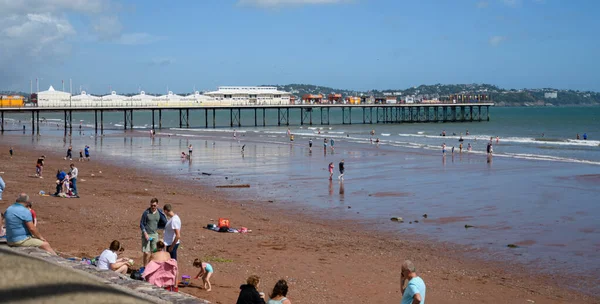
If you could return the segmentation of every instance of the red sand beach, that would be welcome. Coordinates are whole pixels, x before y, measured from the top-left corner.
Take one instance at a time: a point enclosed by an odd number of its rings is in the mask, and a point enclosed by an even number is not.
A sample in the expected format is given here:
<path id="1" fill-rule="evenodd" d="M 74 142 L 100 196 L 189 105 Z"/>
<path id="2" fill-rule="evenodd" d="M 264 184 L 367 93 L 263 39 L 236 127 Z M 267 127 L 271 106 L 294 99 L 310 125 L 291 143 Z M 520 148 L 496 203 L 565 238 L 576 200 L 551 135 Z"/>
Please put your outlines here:
<path id="1" fill-rule="evenodd" d="M 30 146 L 16 146 L 16 156 L 10 159 L 4 142 L 0 147 L 0 171 L 7 187 L 0 205 L 4 211 L 20 191 L 31 194 L 39 220 L 38 228 L 55 249 L 67 256 L 97 256 L 114 239 L 120 240 L 126 249 L 125 255 L 133 258 L 138 266 L 141 262 L 139 219 L 152 197 L 158 197 L 160 205 L 171 203 L 182 220 L 182 242 L 179 251 L 180 274 L 195 275 L 197 270 L 191 266 L 194 258 L 208 258 L 215 270 L 211 293 L 200 289 L 198 281 L 180 291 L 217 303 L 232 303 L 236 300 L 240 286 L 250 274 L 258 274 L 262 279 L 260 290 L 268 294 L 276 281 L 283 277 L 290 282 L 289 298 L 295 303 L 396 303 L 400 301 L 400 265 L 404 259 L 411 259 L 427 285 L 427 303 L 599 303 L 600 298 L 586 296 L 559 286 L 563 278 L 559 275 L 552 277 L 532 273 L 527 267 L 467 258 L 460 248 L 439 242 L 415 241 L 413 237 L 371 231 L 352 221 L 334 220 L 324 222 L 301 210 L 292 211 L 278 207 L 277 203 L 233 200 L 220 190 L 191 181 L 187 182 L 153 172 L 114 165 L 99 152 L 91 162 L 76 163 L 80 173 L 78 186 L 81 198 L 71 199 L 37 196 L 40 189 L 50 193 L 54 188 L 54 176 L 57 168 L 67 169 L 69 162 L 56 153 L 40 150 L 25 152 Z M 217 233 L 202 228 L 220 217 L 228 217 L 234 227 L 245 226 L 253 231 L 247 234 Z M 36 157 L 43 154 L 47 156 L 44 179 L 33 178 Z M 393 193 L 383 193 L 378 195 L 402 195 Z"/>

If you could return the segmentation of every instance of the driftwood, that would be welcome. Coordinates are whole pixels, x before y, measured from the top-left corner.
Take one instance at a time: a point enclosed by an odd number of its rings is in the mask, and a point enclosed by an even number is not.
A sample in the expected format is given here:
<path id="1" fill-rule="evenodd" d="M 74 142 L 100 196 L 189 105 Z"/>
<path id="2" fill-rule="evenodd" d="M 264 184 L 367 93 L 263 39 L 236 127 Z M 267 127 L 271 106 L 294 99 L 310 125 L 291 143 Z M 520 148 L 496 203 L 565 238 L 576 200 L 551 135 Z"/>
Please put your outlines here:
<path id="1" fill-rule="evenodd" d="M 218 188 L 248 188 L 251 186 L 248 184 L 239 184 L 237 185 L 221 185 L 215 186 Z"/>

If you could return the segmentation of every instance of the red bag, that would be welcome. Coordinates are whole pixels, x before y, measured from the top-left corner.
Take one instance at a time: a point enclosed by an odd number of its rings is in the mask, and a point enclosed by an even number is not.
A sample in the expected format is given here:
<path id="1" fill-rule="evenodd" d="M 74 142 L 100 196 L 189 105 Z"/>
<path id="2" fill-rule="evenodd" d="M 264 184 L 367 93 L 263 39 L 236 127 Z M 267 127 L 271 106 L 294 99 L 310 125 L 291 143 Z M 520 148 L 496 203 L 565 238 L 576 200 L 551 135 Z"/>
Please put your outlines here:
<path id="1" fill-rule="evenodd" d="M 218 223 L 218 227 L 221 228 L 225 228 L 229 229 L 230 227 L 230 223 L 229 219 L 225 218 L 219 218 Z"/>

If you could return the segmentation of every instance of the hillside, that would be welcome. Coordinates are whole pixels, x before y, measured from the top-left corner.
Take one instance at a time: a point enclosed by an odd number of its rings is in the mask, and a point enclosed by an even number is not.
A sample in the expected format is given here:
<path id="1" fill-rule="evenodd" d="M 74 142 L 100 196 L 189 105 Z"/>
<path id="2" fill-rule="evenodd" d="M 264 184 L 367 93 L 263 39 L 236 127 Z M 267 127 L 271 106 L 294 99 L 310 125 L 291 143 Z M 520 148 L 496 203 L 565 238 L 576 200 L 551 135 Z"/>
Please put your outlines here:
<path id="1" fill-rule="evenodd" d="M 494 85 L 486 84 L 446 84 L 424 85 L 402 89 L 395 89 L 360 91 L 343 89 L 312 85 L 308 84 L 288 84 L 284 85 L 274 85 L 280 90 L 290 92 L 300 98 L 303 94 L 321 94 L 326 95 L 334 92 L 346 96 L 378 96 L 395 95 L 402 99 L 407 96 L 413 96 L 417 100 L 439 98 L 446 98 L 450 95 L 461 94 L 467 95 L 484 94 L 490 96 L 491 100 L 498 106 L 514 106 L 547 105 L 561 106 L 570 105 L 600 105 L 600 92 L 565 90 L 558 90 L 550 88 L 536 89 L 503 89 Z M 30 96 L 27 92 L 0 91 L 0 95 L 21 95 L 26 97 Z M 556 98 L 546 98 L 545 93 L 556 93 Z M 122 95 L 131 96 L 138 93 L 129 93 Z M 186 95 L 191 93 L 181 93 L 181 95 Z"/>

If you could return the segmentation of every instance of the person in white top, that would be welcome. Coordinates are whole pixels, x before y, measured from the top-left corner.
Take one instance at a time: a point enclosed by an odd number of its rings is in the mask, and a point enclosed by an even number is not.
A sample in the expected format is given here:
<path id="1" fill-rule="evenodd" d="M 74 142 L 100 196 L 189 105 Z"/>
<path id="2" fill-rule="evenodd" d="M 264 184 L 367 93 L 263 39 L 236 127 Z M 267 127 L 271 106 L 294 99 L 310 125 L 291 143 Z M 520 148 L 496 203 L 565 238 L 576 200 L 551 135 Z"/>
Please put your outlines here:
<path id="1" fill-rule="evenodd" d="M 78 195 L 77 186 L 78 168 L 76 168 L 74 164 L 71 164 L 70 167 L 71 168 L 69 173 L 71 184 L 71 186 L 73 190 L 73 195 L 77 196 Z"/>
<path id="2" fill-rule="evenodd" d="M 126 258 L 122 258 L 118 259 L 118 254 L 124 250 L 120 245 L 120 241 L 114 240 L 110 245 L 109 249 L 104 250 L 100 256 L 98 260 L 97 265 L 98 269 L 103 270 L 111 270 L 121 274 L 126 274 L 130 265 L 132 265 L 133 260 Z"/>
<path id="3" fill-rule="evenodd" d="M 181 221 L 178 215 L 174 213 L 173 209 L 171 204 L 165 204 L 163 208 L 164 213 L 168 218 L 164 231 L 164 242 L 167 247 L 167 251 L 173 259 L 177 260 L 177 250 L 179 246 L 180 240 Z"/>

